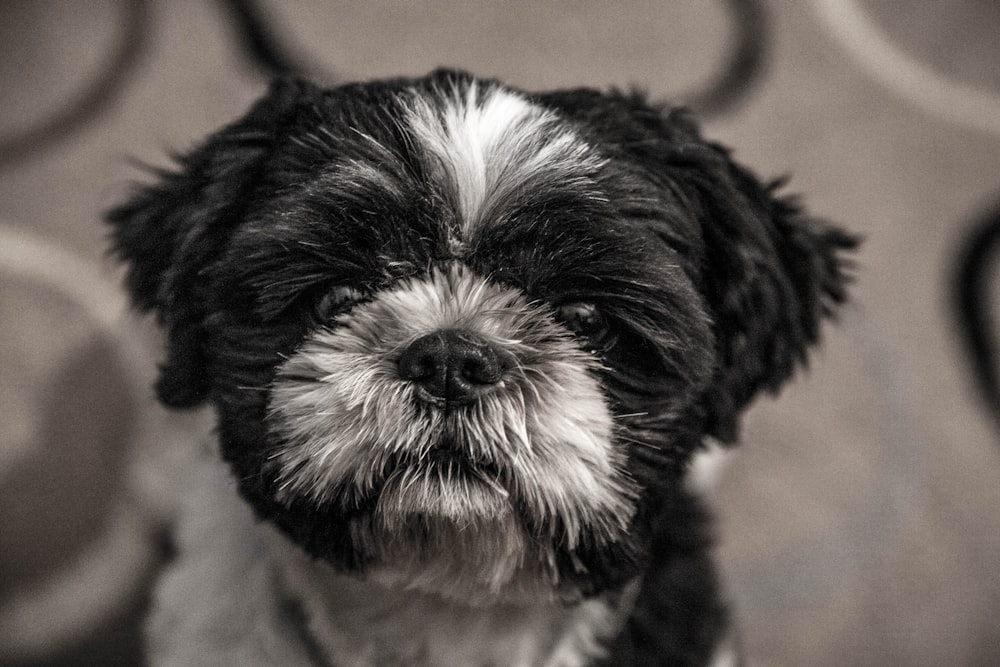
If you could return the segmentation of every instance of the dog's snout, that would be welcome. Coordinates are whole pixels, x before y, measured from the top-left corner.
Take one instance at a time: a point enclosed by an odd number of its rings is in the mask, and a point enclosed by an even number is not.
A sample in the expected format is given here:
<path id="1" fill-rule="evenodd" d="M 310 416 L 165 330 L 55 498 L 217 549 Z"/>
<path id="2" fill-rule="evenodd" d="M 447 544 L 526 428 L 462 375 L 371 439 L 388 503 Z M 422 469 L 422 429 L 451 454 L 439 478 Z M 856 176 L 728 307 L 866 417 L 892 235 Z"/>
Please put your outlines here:
<path id="1" fill-rule="evenodd" d="M 464 404 L 472 401 L 482 394 L 496 387 L 501 380 L 507 367 L 502 354 L 486 340 L 468 332 L 457 330 L 441 330 L 421 337 L 411 343 L 404 351 L 397 362 L 401 378 L 417 384 L 420 398 L 435 404 Z"/>

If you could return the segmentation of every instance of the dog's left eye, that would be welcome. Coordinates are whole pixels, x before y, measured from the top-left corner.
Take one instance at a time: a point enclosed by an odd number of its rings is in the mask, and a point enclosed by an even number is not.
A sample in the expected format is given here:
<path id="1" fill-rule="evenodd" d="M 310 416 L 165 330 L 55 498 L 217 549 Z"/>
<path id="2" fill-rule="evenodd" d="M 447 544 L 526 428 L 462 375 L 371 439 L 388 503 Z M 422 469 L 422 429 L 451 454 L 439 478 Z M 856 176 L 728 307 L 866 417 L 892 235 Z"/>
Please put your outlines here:
<path id="1" fill-rule="evenodd" d="M 361 291 L 353 287 L 347 286 L 336 286 L 325 293 L 315 306 L 315 312 L 316 316 L 319 320 L 324 321 L 329 319 L 346 308 L 363 299 L 364 295 Z"/>
<path id="2" fill-rule="evenodd" d="M 556 310 L 558 318 L 573 332 L 587 339 L 591 347 L 605 347 L 609 338 L 610 328 L 607 320 L 594 303 L 587 302 L 569 302 L 558 306 Z"/>

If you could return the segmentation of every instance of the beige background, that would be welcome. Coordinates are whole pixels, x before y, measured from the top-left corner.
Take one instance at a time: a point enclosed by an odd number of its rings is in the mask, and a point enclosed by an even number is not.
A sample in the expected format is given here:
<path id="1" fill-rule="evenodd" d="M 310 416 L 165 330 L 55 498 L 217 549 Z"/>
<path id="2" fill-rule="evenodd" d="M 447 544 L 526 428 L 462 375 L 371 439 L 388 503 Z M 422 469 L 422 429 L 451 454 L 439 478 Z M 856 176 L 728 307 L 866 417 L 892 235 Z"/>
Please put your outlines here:
<path id="1" fill-rule="evenodd" d="M 805 372 L 776 399 L 762 399 L 747 416 L 743 447 L 721 480 L 717 498 L 721 558 L 752 665 L 1000 665 L 1000 441 L 974 399 L 948 314 L 949 273 L 963 232 L 1000 194 L 1000 8 L 994 0 L 863 0 L 856 3 L 871 21 L 860 26 L 822 12 L 827 0 L 771 1 L 770 63 L 760 82 L 736 109 L 705 122 L 707 134 L 735 147 L 736 157 L 767 177 L 787 173 L 812 210 L 866 236 L 853 303 Z M 163 164 L 166 151 L 184 148 L 243 111 L 264 85 L 242 58 L 215 2 L 151 1 L 143 51 L 111 105 L 66 136 L 0 171 L 0 331 L 0 664 L 78 664 L 134 660 L 135 623 L 157 548 L 130 489 L 129 457 L 146 461 L 176 430 L 153 408 L 148 388 L 157 351 L 148 327 L 130 320 L 115 289 L 116 269 L 104 256 L 105 236 L 99 217 L 139 174 L 131 160 Z M 425 72 L 446 63 L 531 89 L 639 84 L 660 96 L 681 95 L 709 77 L 724 52 L 728 29 L 722 4 L 711 0 L 509 2 L 368 0 L 328 2 L 264 2 L 281 31 L 317 68 L 350 79 Z M 17 134 L 67 104 L 105 65 L 121 29 L 125 0 L 7 1 L 0 8 L 0 135 Z"/>

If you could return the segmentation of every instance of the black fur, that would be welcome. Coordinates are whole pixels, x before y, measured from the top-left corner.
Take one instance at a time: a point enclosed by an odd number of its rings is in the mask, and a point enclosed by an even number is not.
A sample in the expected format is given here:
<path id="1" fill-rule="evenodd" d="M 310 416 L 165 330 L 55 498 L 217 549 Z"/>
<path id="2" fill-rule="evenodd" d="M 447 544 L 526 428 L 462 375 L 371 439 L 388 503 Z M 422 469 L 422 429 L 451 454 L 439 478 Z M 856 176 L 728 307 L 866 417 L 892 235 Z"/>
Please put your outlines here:
<path id="1" fill-rule="evenodd" d="M 682 487 L 681 474 L 705 435 L 735 441 L 740 411 L 762 390 L 776 391 L 818 338 L 820 321 L 845 297 L 845 252 L 855 245 L 851 236 L 811 218 L 732 160 L 727 150 L 704 140 L 684 111 L 649 106 L 640 95 L 574 90 L 528 96 L 534 102 L 555 111 L 609 161 L 586 184 L 540 179 L 501 208 L 505 223 L 484 228 L 460 259 L 477 273 L 523 291 L 530 300 L 554 304 L 580 300 L 596 303 L 614 327 L 615 345 L 593 350 L 605 364 L 601 379 L 616 415 L 646 414 L 622 419 L 621 445 L 628 453 L 629 471 L 645 491 L 630 535 L 610 546 L 559 550 L 560 576 L 590 595 L 609 590 L 643 572 L 646 584 L 626 631 L 614 644 L 613 664 L 703 664 L 726 622 L 710 560 L 705 517 Z M 360 504 L 352 515 L 334 507 L 277 502 L 268 461 L 273 445 L 266 425 L 268 392 L 277 367 L 317 325 L 315 306 L 329 286 L 346 284 L 372 294 L 454 258 L 445 233 L 455 214 L 447 193 L 436 190 L 412 138 L 400 123 L 400 88 L 428 89 L 469 79 L 464 73 L 439 71 L 424 79 L 355 84 L 324 90 L 300 81 L 279 81 L 246 116 L 179 160 L 179 167 L 109 214 L 116 251 L 129 265 L 128 286 L 138 307 L 155 312 L 170 336 L 157 391 L 167 405 L 186 408 L 209 400 L 216 407 L 222 448 L 244 495 L 263 518 L 273 521 L 312 554 L 348 570 L 365 569 L 367 552 L 352 538 L 351 525 L 371 510 Z M 374 165 L 393 186 L 390 190 L 359 185 L 332 166 L 348 160 Z M 358 133 L 370 136 L 395 156 L 387 159 Z M 594 183 L 604 196 L 589 197 Z"/>
<path id="2" fill-rule="evenodd" d="M 954 302 L 954 312 L 962 345 L 979 395 L 992 417 L 995 425 L 1000 426 L 1000 377 L 997 370 L 996 322 L 989 307 L 992 287 L 991 275 L 1000 244 L 1000 207 L 995 206 L 978 219 L 962 243 L 957 260 L 953 286 Z"/>

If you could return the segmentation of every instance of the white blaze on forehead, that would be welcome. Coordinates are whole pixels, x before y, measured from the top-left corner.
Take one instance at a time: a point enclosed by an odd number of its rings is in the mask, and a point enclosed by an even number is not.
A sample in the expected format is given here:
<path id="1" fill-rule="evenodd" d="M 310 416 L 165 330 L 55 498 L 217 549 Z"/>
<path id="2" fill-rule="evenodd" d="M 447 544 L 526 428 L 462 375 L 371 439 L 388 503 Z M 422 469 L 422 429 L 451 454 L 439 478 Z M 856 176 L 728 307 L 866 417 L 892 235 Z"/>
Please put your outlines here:
<path id="1" fill-rule="evenodd" d="M 406 120 L 419 141 L 432 157 L 438 174 L 457 202 L 462 235 L 468 234 L 494 210 L 495 206 L 516 193 L 534 179 L 541 178 L 563 183 L 576 181 L 589 185 L 592 176 L 604 161 L 572 128 L 554 112 L 531 102 L 517 93 L 489 84 L 480 84 L 475 81 L 432 93 L 415 93 L 405 101 L 407 109 Z"/>

